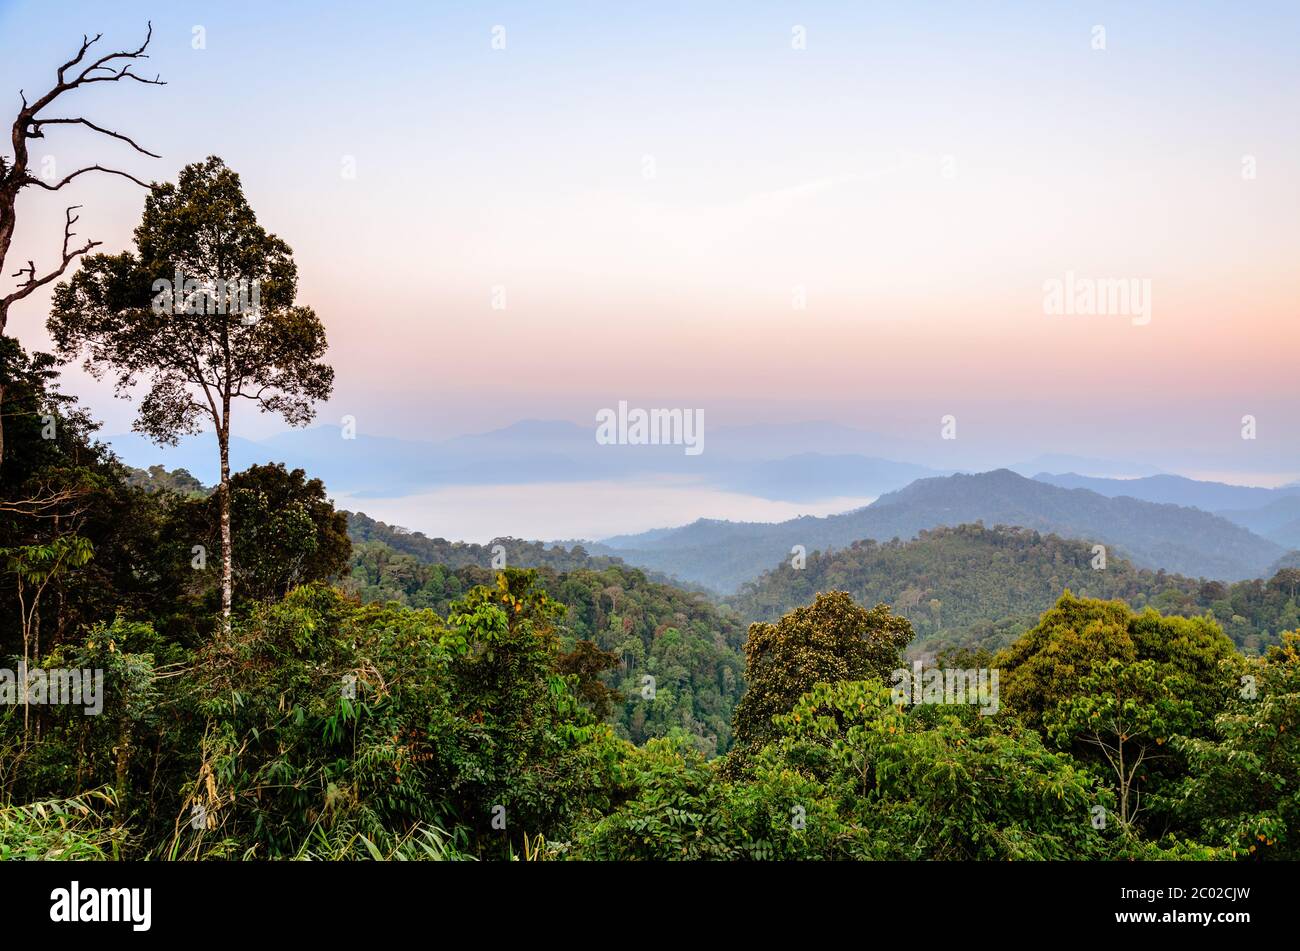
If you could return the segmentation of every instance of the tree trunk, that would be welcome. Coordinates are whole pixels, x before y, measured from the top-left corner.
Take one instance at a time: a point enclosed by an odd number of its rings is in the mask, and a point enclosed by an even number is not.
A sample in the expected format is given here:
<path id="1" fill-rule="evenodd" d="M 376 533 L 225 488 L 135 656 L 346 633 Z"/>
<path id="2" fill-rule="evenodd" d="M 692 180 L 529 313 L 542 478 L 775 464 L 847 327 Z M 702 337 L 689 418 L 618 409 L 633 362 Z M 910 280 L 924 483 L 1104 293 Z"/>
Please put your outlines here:
<path id="1" fill-rule="evenodd" d="M 30 658 L 29 651 L 30 632 L 28 618 L 24 614 L 23 619 L 23 663 L 24 679 L 30 676 L 29 662 Z M 29 727 L 29 718 L 30 708 L 29 701 L 28 684 L 24 683 L 22 700 L 23 710 L 24 749 L 26 746 Z"/>
<path id="2" fill-rule="evenodd" d="M 4 436 L 4 424 L 3 405 L 5 393 L 5 381 L 0 378 L 0 472 L 3 472 L 4 455 L 5 451 Z M 7 325 L 8 305 L 0 302 L 0 336 L 3 336 Z M 0 235 L 0 264 L 1 266 L 8 247 L 8 241 L 3 239 L 3 235 Z M 6 223 L 5 227 L 12 228 Z"/>
<path id="3" fill-rule="evenodd" d="M 130 795 L 129 774 L 133 750 L 132 744 L 131 721 L 124 710 L 118 730 L 118 741 L 116 746 L 115 785 L 117 796 L 115 815 L 117 823 L 124 824 L 128 814 L 128 803 Z"/>
<path id="4" fill-rule="evenodd" d="M 228 413 L 226 419 L 218 429 L 218 435 L 220 450 L 220 485 L 219 489 L 222 577 L 222 623 L 224 633 L 229 634 L 231 627 L 233 575 L 233 556 L 231 530 L 231 511 Z"/>

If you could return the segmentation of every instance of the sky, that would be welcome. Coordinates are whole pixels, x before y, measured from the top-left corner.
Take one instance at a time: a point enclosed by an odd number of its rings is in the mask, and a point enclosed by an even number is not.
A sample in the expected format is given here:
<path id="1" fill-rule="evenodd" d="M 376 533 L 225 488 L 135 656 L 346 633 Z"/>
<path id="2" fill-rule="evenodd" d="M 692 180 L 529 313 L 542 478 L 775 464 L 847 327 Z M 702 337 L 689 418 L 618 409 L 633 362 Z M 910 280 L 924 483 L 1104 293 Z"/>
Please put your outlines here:
<path id="1" fill-rule="evenodd" d="M 1073 452 L 1264 485 L 1295 478 L 1297 303 L 1300 299 L 1300 7 L 1293 2 L 1227 3 L 656 3 L 635 11 L 596 3 L 87 3 L 0 2 L 0 97 L 41 89 L 87 30 L 115 49 L 136 45 L 152 19 L 151 68 L 168 86 L 101 84 L 67 105 L 163 154 L 156 161 L 77 129 L 50 132 L 46 148 L 60 170 L 102 159 L 148 179 L 172 180 L 183 165 L 217 153 L 238 172 L 261 223 L 290 242 L 301 272 L 299 296 L 323 317 L 338 382 L 318 418 L 330 426 L 350 414 L 368 434 L 434 440 L 536 418 L 592 423 L 597 410 L 618 404 L 703 408 L 714 425 L 826 420 L 912 439 L 939 439 L 941 415 L 955 415 L 972 460 Z M 79 229 L 114 251 L 129 247 L 144 192 L 122 179 L 88 176 L 58 195 L 24 193 L 13 260 L 48 259 L 59 246 L 63 195 L 84 205 Z M 1069 276 L 1148 288 L 1146 314 L 1045 314 L 1046 284 Z M 134 407 L 72 370 L 66 388 L 82 396 L 111 434 L 129 429 Z M 14 311 L 9 330 L 29 347 L 44 347 L 48 295 L 35 295 Z M 246 417 L 235 430 L 257 439 L 283 428 L 272 418 Z M 1239 439 L 1244 414 L 1259 420 L 1256 444 Z"/>

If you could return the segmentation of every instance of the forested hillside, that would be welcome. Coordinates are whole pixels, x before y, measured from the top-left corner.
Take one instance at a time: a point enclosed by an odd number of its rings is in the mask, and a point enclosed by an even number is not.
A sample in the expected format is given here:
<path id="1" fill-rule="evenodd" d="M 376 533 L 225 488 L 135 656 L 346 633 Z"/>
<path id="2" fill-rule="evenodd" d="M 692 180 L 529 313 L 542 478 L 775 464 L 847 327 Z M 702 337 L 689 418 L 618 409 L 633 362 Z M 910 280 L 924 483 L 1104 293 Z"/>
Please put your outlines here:
<path id="1" fill-rule="evenodd" d="M 977 474 L 921 479 L 856 511 L 821 518 L 805 517 L 778 523 L 741 523 L 701 520 L 678 529 L 607 539 L 605 543 L 628 562 L 731 593 L 801 547 L 808 551 L 845 547 L 862 540 L 910 539 L 924 530 L 980 521 L 987 525 L 1015 525 L 1092 543 L 1102 543 L 1139 566 L 1228 581 L 1261 576 L 1284 552 L 1283 547 L 1217 516 L 1196 509 L 1123 497 L 1109 498 L 1084 489 L 1066 489 L 1020 476 L 1006 469 Z"/>
<path id="2" fill-rule="evenodd" d="M 0 653 L 44 675 L 85 668 L 104 672 L 96 716 L 70 704 L 7 702 L 0 710 L 0 856 L 33 858 L 266 859 L 1221 859 L 1297 858 L 1300 811 L 1293 788 L 1300 751 L 1300 634 L 1287 634 L 1257 658 L 1243 655 L 1212 618 L 1179 618 L 1072 595 L 1056 599 L 1024 634 L 970 674 L 1001 672 L 1001 691 L 973 698 L 891 690 L 914 634 L 907 616 L 828 591 L 745 631 L 733 616 L 626 566 L 533 569 L 427 566 L 372 539 L 349 555 L 343 515 L 330 506 L 319 481 L 280 466 L 258 466 L 230 478 L 234 604 L 229 628 L 220 621 L 220 571 L 194 554 L 196 538 L 217 546 L 218 499 L 164 484 L 143 488 L 92 438 L 92 424 L 53 389 L 52 365 L 4 345 L 8 377 L 2 578 L 35 612 L 0 616 Z M 912 545 L 860 546 L 840 577 L 828 555 L 821 580 L 836 585 L 910 565 L 920 582 L 942 565 L 970 573 L 950 598 L 982 596 L 994 578 L 980 563 L 991 556 L 1022 597 L 1076 576 L 1078 545 L 1025 532 L 968 528 L 932 533 Z M 1246 610 L 1295 601 L 1292 575 L 1206 594 Z M 1141 593 L 1144 574 L 1117 563 L 1113 593 Z M 1122 750 L 1142 768 L 1116 771 L 1097 745 Z M 42 439 L 39 406 L 59 412 L 58 438 Z M 33 498 L 68 517 L 46 519 Z M 1020 562 L 1033 553 L 1045 566 L 1028 571 Z M 395 560 L 418 571 L 384 574 Z"/>
<path id="3" fill-rule="evenodd" d="M 399 553 L 409 555 L 419 563 L 443 565 L 453 568 L 468 566 L 490 567 L 493 563 L 525 567 L 550 567 L 558 570 L 599 567 L 620 563 L 619 559 L 606 556 L 592 556 L 578 543 L 567 549 L 561 546 L 510 538 L 495 539 L 486 545 L 466 542 L 454 542 L 441 538 L 429 538 L 422 533 L 391 526 L 359 513 L 348 513 L 348 532 L 355 544 L 377 541 Z"/>
<path id="4" fill-rule="evenodd" d="M 861 541 L 837 550 L 809 553 L 804 568 L 795 568 L 788 558 L 728 601 L 745 619 L 770 620 L 824 591 L 845 589 L 863 604 L 889 603 L 911 620 L 918 636 L 913 650 L 934 650 L 949 647 L 984 647 L 996 651 L 1024 631 L 1068 588 L 1078 596 L 1123 600 L 1138 610 L 1150 605 L 1164 612 L 1188 616 L 1211 613 L 1240 647 L 1253 653 L 1276 641 L 1281 632 L 1300 627 L 1300 614 L 1296 600 L 1300 571 L 1282 570 L 1268 580 L 1250 580 L 1229 585 L 1134 567 L 1128 560 L 1108 551 L 1103 568 L 1090 543 L 1064 539 L 1023 528 L 974 524 L 924 531 L 914 541 Z"/>
<path id="5" fill-rule="evenodd" d="M 731 738 L 731 713 L 743 689 L 745 627 L 729 609 L 716 607 L 707 597 L 651 580 L 641 570 L 615 564 L 599 569 L 579 568 L 560 571 L 548 566 L 537 571 L 536 587 L 567 608 L 559 624 L 560 639 L 572 648 L 574 641 L 585 639 L 617 657 L 617 665 L 604 679 L 621 695 L 614 699 L 613 720 L 620 735 L 639 743 L 651 737 L 679 733 L 708 755 L 727 750 Z M 492 585 L 497 572 L 477 565 L 426 564 L 374 540 L 354 544 L 351 573 L 342 586 L 366 602 L 394 602 L 446 614 L 454 602 L 478 585 Z M 653 691 L 643 679 L 653 677 Z"/>
<path id="6" fill-rule="evenodd" d="M 1208 513 L 1035 483 L 1005 471 L 920 481 L 854 513 L 764 526 L 709 522 L 642 536 L 639 551 L 723 583 L 757 575 L 807 546 L 807 566 L 782 565 L 724 605 L 605 555 L 507 538 L 487 545 L 447 542 L 338 511 L 322 478 L 278 462 L 231 468 L 231 431 L 257 410 L 301 429 L 334 392 L 323 323 L 299 294 L 292 249 L 257 219 L 235 171 L 213 155 L 148 188 L 130 250 L 65 253 L 45 325 L 57 354 L 34 353 L 0 333 L 0 860 L 183 860 L 1256 860 L 1300 857 L 1300 629 L 1300 569 L 1230 585 L 1135 568 L 1121 556 L 1235 574 L 1282 555 L 1278 547 Z M 100 440 L 90 411 L 60 389 L 59 366 L 77 360 L 135 402 L 135 429 L 160 445 L 202 430 L 219 479 L 208 488 L 184 470 L 128 470 Z M 265 285 L 255 315 L 192 305 L 232 267 Z M 22 166 L 0 163 L 0 210 L 35 179 Z M 183 264 L 201 290 L 180 289 L 180 311 L 153 295 Z M 1113 543 L 1104 569 L 1092 561 L 1094 543 Z M 27 113 L 14 142 L 41 136 Z M 983 516 L 1021 528 L 962 524 Z M 941 667 L 918 659 L 947 646 Z M 0 297 L 0 331 L 14 300 Z"/>

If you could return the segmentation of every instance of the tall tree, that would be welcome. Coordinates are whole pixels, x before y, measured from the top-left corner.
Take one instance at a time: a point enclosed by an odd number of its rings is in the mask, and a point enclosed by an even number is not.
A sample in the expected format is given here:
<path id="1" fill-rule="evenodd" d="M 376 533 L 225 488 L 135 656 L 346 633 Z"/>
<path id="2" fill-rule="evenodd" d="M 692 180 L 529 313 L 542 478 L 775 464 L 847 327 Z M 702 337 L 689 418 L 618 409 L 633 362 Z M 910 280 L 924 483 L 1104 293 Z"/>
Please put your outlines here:
<path id="1" fill-rule="evenodd" d="M 123 177 L 143 187 L 148 185 L 127 172 L 97 164 L 78 169 L 63 177 L 50 181 L 32 172 L 29 141 L 44 138 L 46 126 L 79 125 L 98 133 L 124 142 L 140 153 L 156 158 L 160 156 L 143 148 L 126 135 L 98 125 L 83 117 L 47 117 L 42 113 L 64 94 L 95 83 L 130 80 L 147 84 L 164 85 L 160 78 L 148 79 L 130 71 L 133 61 L 145 59 L 152 32 L 151 22 L 145 40 L 137 49 L 106 54 L 91 61 L 86 60 L 87 52 L 101 39 L 102 33 L 92 38 L 85 36 L 77 54 L 57 69 L 55 85 L 30 103 L 20 90 L 22 104 L 11 126 L 12 159 L 0 154 L 0 274 L 7 273 L 6 263 L 15 232 L 17 197 L 23 189 L 33 185 L 49 191 L 58 191 L 83 174 L 97 172 Z M 21 279 L 17 288 L 8 294 L 0 293 L 0 335 L 4 335 L 11 306 L 62 275 L 73 260 L 99 245 L 98 241 L 86 241 L 78 246 L 73 244 L 77 205 L 66 207 L 64 233 L 59 261 L 38 276 L 35 262 L 30 260 L 9 276 Z M 4 458 L 3 416 L 0 414 L 0 466 Z M 0 377 L 0 410 L 3 406 L 5 380 Z"/>
<path id="2" fill-rule="evenodd" d="M 869 610 L 857 604 L 845 591 L 819 593 L 812 604 L 792 610 L 775 623 L 752 623 L 745 646 L 747 689 L 734 713 L 734 737 L 736 746 L 727 770 L 734 775 L 756 749 L 776 733 L 773 717 L 790 712 L 800 697 L 819 683 L 863 680 L 874 677 L 888 683 L 891 672 L 902 665 L 902 651 L 915 633 L 907 619 L 893 614 L 884 603 Z"/>
<path id="3" fill-rule="evenodd" d="M 233 407 L 238 399 L 248 399 L 263 412 L 277 413 L 293 426 L 305 426 L 314 416 L 314 403 L 330 395 L 334 370 L 321 361 L 327 346 L 323 327 L 311 308 L 295 305 L 298 275 L 289 245 L 260 226 L 245 197 L 237 174 L 216 157 L 184 167 L 176 184 L 153 185 L 135 236 L 137 253 L 87 256 L 71 280 L 57 286 L 48 328 L 63 360 L 83 355 L 85 368 L 94 375 L 113 374 L 120 396 L 144 380 L 150 387 L 140 404 L 134 428 L 160 444 L 175 444 L 181 435 L 197 433 L 210 422 L 218 441 L 223 626 L 229 627 L 233 587 L 229 445 Z M 229 292 L 241 288 L 238 300 Z"/>

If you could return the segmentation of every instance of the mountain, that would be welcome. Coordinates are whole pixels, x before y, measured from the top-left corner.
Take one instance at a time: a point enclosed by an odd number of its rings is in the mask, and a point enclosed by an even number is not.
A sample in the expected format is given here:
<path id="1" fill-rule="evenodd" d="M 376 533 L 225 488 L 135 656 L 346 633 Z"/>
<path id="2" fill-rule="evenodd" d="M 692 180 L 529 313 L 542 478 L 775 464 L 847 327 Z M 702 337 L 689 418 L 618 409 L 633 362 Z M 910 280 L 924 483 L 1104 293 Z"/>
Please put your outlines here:
<path id="1" fill-rule="evenodd" d="M 913 459 L 923 458 L 932 447 L 925 442 L 860 429 L 829 421 L 812 420 L 789 423 L 758 423 L 721 427 L 710 432 L 708 439 L 709 452 L 717 452 L 729 458 L 739 460 L 777 459 L 791 455 L 814 454 L 844 454 L 877 458 L 884 456 Z"/>
<path id="2" fill-rule="evenodd" d="M 679 731 L 707 756 L 726 751 L 731 741 L 732 710 L 744 689 L 746 626 L 737 615 L 700 594 L 666 583 L 643 571 L 608 559 L 588 558 L 579 546 L 567 551 L 503 539 L 512 564 L 538 566 L 537 585 L 567 608 L 559 629 L 566 648 L 573 649 L 578 639 L 587 639 L 616 656 L 619 664 L 602 679 L 620 692 L 611 696 L 613 725 L 618 735 L 637 743 Z M 348 528 L 355 542 L 349 575 L 341 582 L 344 589 L 366 602 L 396 602 L 416 608 L 430 608 L 445 618 L 454 602 L 476 585 L 494 585 L 490 546 L 473 546 L 401 532 L 354 513 Z M 647 671 L 655 678 L 660 703 L 646 704 L 641 697 Z"/>
<path id="3" fill-rule="evenodd" d="M 912 538 L 922 530 L 973 522 L 1021 527 L 1106 545 L 1140 566 L 1223 580 L 1257 577 L 1284 553 L 1283 547 L 1215 515 L 1192 508 L 1156 504 L 1127 497 L 1109 498 L 1089 490 L 1062 488 L 1003 469 L 985 473 L 921 479 L 856 511 L 822 518 L 804 517 L 778 523 L 737 523 L 704 519 L 671 531 L 604 539 L 604 544 L 627 561 L 723 591 L 730 591 L 791 556 L 792 546 L 801 545 L 807 552 L 845 546 L 864 539 Z"/>
<path id="4" fill-rule="evenodd" d="M 422 533 L 395 526 L 373 519 L 361 512 L 347 512 L 349 537 L 355 546 L 376 541 L 400 554 L 409 555 L 422 564 L 437 564 L 452 568 L 475 566 L 486 569 L 493 565 L 496 546 L 500 546 L 507 565 L 511 567 L 547 567 L 562 571 L 584 568 L 598 569 L 620 564 L 620 559 L 607 556 L 592 556 L 580 543 L 568 548 L 561 545 L 507 538 L 499 538 L 486 545 L 428 537 Z"/>
<path id="5" fill-rule="evenodd" d="M 1270 568 L 1268 574 L 1273 575 L 1288 569 L 1295 569 L 1300 570 L 1300 550 L 1291 550 L 1278 559 Z"/>
<path id="6" fill-rule="evenodd" d="M 507 537 L 497 538 L 486 544 L 431 538 L 422 533 L 376 520 L 361 512 L 345 512 L 348 519 L 348 534 L 356 550 L 369 543 L 379 544 L 399 555 L 409 556 L 422 565 L 440 565 L 453 569 L 468 567 L 490 570 L 501 555 L 508 567 L 546 568 L 561 572 L 582 569 L 601 570 L 613 567 L 626 567 L 622 558 L 612 554 L 610 548 L 592 552 L 583 542 L 565 543 L 530 541 Z M 676 581 L 659 572 L 637 569 L 655 583 L 671 584 L 693 594 L 706 592 L 702 586 Z"/>
<path id="7" fill-rule="evenodd" d="M 278 462 L 303 469 L 323 481 L 331 492 L 362 498 L 396 497 L 450 485 L 512 485 L 545 482 L 585 482 L 665 475 L 685 477 L 701 485 L 783 501 L 809 501 L 841 497 L 865 498 L 903 486 L 917 478 L 951 472 L 855 451 L 872 447 L 905 448 L 900 441 L 828 423 L 721 428 L 707 431 L 706 452 L 691 456 L 679 445 L 602 445 L 595 441 L 595 428 L 567 421 L 523 420 L 499 429 L 432 442 L 375 435 L 331 425 L 288 430 L 259 441 L 231 437 L 231 461 L 234 472 L 256 463 Z M 168 469 L 184 468 L 209 485 L 218 480 L 215 438 L 206 433 L 182 438 L 177 447 L 158 447 L 137 434 L 116 434 L 106 440 L 126 464 L 146 469 L 159 463 Z"/>
<path id="8" fill-rule="evenodd" d="M 1034 476 L 1035 480 L 1064 488 L 1074 489 L 1083 488 L 1108 497 L 1124 496 L 1156 503 L 1166 503 L 1199 508 L 1208 512 L 1221 512 L 1225 510 L 1252 510 L 1268 505 L 1282 498 L 1300 498 L 1300 488 L 1295 487 L 1274 489 L 1195 480 L 1180 476 L 1165 474 L 1129 479 L 1099 478 L 1079 475 L 1073 472 L 1057 475 L 1041 472 Z"/>
<path id="9" fill-rule="evenodd" d="M 912 541 L 865 541 L 828 553 L 814 553 L 799 570 L 784 562 L 743 587 L 729 602 L 741 616 L 755 620 L 772 620 L 826 590 L 845 590 L 862 604 L 888 603 L 910 620 L 917 633 L 913 653 L 928 653 L 941 646 L 980 647 L 996 650 L 1030 627 L 1068 589 L 1082 597 L 1125 600 L 1137 610 L 1154 603 L 1164 613 L 1200 614 L 1207 610 L 1222 586 L 1138 568 L 1123 558 L 1109 557 L 1104 568 L 1095 568 L 1091 544 L 1020 528 L 965 525 L 923 531 Z"/>
<path id="10" fill-rule="evenodd" d="M 214 485 L 219 482 L 219 460 L 216 437 L 210 433 L 182 436 L 176 446 L 159 446 L 139 433 L 125 433 L 104 438 L 114 452 L 127 466 L 147 471 L 160 464 L 165 470 L 184 469 L 205 485 Z M 270 449 L 260 443 L 232 435 L 230 442 L 230 460 L 232 471 L 240 471 L 252 465 L 280 461 Z"/>
<path id="11" fill-rule="evenodd" d="M 1258 508 L 1225 510 L 1215 513 L 1287 548 L 1300 548 L 1300 491 L 1274 499 L 1268 504 Z"/>
<path id="12" fill-rule="evenodd" d="M 1088 477 L 1095 477 L 1105 480 L 1126 480 L 1141 476 L 1152 476 L 1160 474 L 1160 469 L 1148 465 L 1122 461 L 1092 458 L 1063 454 L 1043 454 L 1025 462 L 1007 466 L 1013 471 L 1026 476 L 1047 471 L 1077 473 L 1086 473 Z"/>
<path id="13" fill-rule="evenodd" d="M 814 553 L 801 570 L 784 562 L 745 586 L 728 602 L 742 618 L 770 621 L 826 590 L 845 590 L 862 604 L 888 603 L 910 620 L 918 635 L 910 649 L 913 656 L 931 654 L 946 647 L 999 649 L 1033 625 L 1067 588 L 1081 597 L 1123 600 L 1136 610 L 1151 606 L 1163 613 L 1190 616 L 1212 613 L 1239 646 L 1252 652 L 1277 641 L 1279 632 L 1300 626 L 1296 597 L 1300 583 L 1300 572 L 1275 575 L 1268 583 L 1250 579 L 1230 586 L 1136 567 L 1123 558 L 1108 557 L 1104 570 L 1096 567 L 1091 544 L 1019 528 L 965 525 L 922 532 L 912 541 L 862 542 L 826 554 Z"/>

